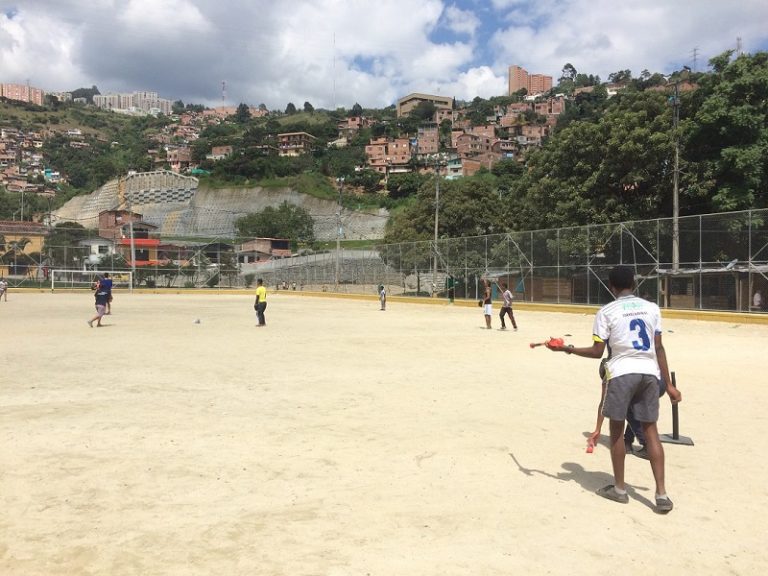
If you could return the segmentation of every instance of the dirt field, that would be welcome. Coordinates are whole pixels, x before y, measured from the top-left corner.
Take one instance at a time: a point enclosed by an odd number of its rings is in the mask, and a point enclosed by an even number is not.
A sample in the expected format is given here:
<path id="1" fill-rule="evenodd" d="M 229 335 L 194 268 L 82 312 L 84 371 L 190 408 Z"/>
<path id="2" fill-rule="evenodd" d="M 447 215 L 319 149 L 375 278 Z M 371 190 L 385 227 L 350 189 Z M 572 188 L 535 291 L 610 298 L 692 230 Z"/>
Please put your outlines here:
<path id="1" fill-rule="evenodd" d="M 694 438 L 695 447 L 666 445 L 668 489 L 676 509 L 665 517 L 652 512 L 653 483 L 648 462 L 628 456 L 629 505 L 618 505 L 593 493 L 612 479 L 606 445 L 585 454 L 585 433 L 593 427 L 599 392 L 597 362 L 527 347 L 530 341 L 568 334 L 577 346 L 590 343 L 592 315 L 517 311 L 519 332 L 484 331 L 480 309 L 390 302 L 387 312 L 378 311 L 378 302 L 301 297 L 290 293 L 270 294 L 266 329 L 256 328 L 251 296 L 117 294 L 106 328 L 90 329 L 85 322 L 93 313 L 92 294 L 12 294 L 0 306 L 0 329 L 5 348 L 0 366 L 0 569 L 2 576 L 69 575 L 340 575 L 661 574 L 766 574 L 765 519 L 768 514 L 768 466 L 762 450 L 768 403 L 766 380 L 767 326 L 666 320 L 664 341 L 684 399 L 680 407 L 681 433 Z M 659 431 L 671 433 L 671 410 L 664 399 Z"/>

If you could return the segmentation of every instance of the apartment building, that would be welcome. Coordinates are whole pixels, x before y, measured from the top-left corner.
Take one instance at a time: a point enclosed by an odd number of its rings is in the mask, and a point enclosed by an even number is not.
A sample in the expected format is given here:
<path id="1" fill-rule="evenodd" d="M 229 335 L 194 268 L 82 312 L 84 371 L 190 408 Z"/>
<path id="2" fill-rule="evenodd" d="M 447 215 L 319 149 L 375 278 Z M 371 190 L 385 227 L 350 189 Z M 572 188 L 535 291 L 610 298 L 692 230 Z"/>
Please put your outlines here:
<path id="1" fill-rule="evenodd" d="M 132 93 L 110 93 L 102 95 L 94 95 L 93 99 L 94 105 L 100 108 L 114 111 L 137 112 L 152 114 L 161 113 L 165 115 L 171 115 L 172 103 L 169 99 L 160 98 L 156 92 L 146 91 L 135 91 Z"/>
<path id="2" fill-rule="evenodd" d="M 511 65 L 508 70 L 508 93 L 511 95 L 525 88 L 528 94 L 542 94 L 552 89 L 552 77 L 540 74 L 529 74 L 527 70 L 517 65 Z"/>
<path id="3" fill-rule="evenodd" d="M 41 89 L 22 84 L 4 83 L 0 85 L 0 96 L 10 100 L 31 103 L 39 106 L 43 105 L 45 93 Z"/>
<path id="4" fill-rule="evenodd" d="M 403 171 L 411 158 L 411 141 L 407 138 L 391 139 L 383 138 L 379 138 L 370 141 L 365 150 L 369 166 L 378 172 L 385 174 L 391 171 Z"/>
<path id="5" fill-rule="evenodd" d="M 459 157 L 465 159 L 476 157 L 482 155 L 493 154 L 493 145 L 496 139 L 492 137 L 484 136 L 468 133 L 464 133 L 456 139 L 456 150 Z"/>
<path id="6" fill-rule="evenodd" d="M 192 159 L 191 158 L 191 149 L 188 147 L 180 147 L 176 148 L 171 148 L 167 150 L 167 162 L 170 166 L 173 172 L 179 173 L 190 167 Z"/>
<path id="7" fill-rule="evenodd" d="M 424 102 L 431 102 L 438 110 L 443 110 L 452 111 L 453 107 L 453 98 L 436 95 L 432 95 L 421 93 L 412 93 L 398 100 L 396 107 L 398 117 L 407 116 L 415 108 L 420 104 Z"/>
<path id="8" fill-rule="evenodd" d="M 340 138 L 345 138 L 350 139 L 361 129 L 371 125 L 371 121 L 361 116 L 355 116 L 353 117 L 345 118 L 337 123 L 338 132 Z"/>
<path id="9" fill-rule="evenodd" d="M 293 132 L 291 133 L 281 133 L 277 135 L 279 154 L 281 156 L 295 157 L 312 151 L 316 144 L 317 138 L 310 134 L 305 132 Z"/>
<path id="10" fill-rule="evenodd" d="M 439 129 L 436 125 L 419 126 L 416 141 L 416 154 L 422 155 L 435 154 L 439 151 Z"/>

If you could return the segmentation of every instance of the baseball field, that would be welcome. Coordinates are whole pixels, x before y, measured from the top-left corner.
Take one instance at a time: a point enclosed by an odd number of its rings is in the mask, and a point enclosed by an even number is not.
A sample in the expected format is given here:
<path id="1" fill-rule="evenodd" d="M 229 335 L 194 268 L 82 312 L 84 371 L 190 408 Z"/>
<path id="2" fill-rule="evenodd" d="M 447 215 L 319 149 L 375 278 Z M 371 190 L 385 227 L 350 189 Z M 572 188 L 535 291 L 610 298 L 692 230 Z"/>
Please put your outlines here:
<path id="1" fill-rule="evenodd" d="M 405 303 L 392 298 L 382 313 L 377 300 L 341 300 L 282 292 L 269 294 L 266 328 L 256 328 L 252 295 L 118 293 L 101 329 L 85 324 L 93 314 L 92 293 L 12 293 L 0 306 L 0 333 L 4 347 L 0 367 L 0 574 L 5 576 L 156 575 L 353 575 L 357 576 L 547 574 L 766 574 L 765 519 L 768 514 L 768 472 L 761 435 L 767 426 L 766 325 L 665 319 L 663 340 L 682 395 L 679 432 L 693 439 L 695 446 L 666 445 L 667 488 L 676 508 L 667 516 L 653 513 L 654 486 L 648 461 L 627 456 L 628 504 L 616 504 L 594 494 L 612 479 L 606 435 L 592 455 L 585 452 L 585 435 L 593 428 L 600 389 L 596 362 L 528 346 L 554 335 L 581 346 L 591 343 L 592 314 L 515 310 L 520 330 L 486 330 L 479 308 Z M 659 432 L 672 432 L 671 403 L 663 398 Z"/>

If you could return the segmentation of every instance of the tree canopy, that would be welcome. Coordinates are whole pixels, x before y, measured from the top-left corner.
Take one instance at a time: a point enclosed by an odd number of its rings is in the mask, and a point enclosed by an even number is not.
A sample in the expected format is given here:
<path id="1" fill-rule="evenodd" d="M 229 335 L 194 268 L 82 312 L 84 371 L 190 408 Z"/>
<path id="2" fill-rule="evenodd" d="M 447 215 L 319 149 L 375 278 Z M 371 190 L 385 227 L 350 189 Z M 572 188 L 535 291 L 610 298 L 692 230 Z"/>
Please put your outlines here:
<path id="1" fill-rule="evenodd" d="M 244 238 L 273 238 L 288 239 L 295 243 L 309 243 L 314 241 L 313 219 L 307 210 L 284 201 L 277 208 L 269 206 L 256 213 L 249 214 L 236 220 L 235 224 L 237 235 Z"/>

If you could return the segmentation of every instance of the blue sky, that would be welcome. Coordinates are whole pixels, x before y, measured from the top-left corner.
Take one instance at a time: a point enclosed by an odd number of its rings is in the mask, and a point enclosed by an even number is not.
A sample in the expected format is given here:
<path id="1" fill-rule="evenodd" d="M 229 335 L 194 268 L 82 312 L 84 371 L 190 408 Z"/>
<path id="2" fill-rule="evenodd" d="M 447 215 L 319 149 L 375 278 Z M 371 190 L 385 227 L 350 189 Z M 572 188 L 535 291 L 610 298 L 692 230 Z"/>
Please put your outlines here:
<path id="1" fill-rule="evenodd" d="M 270 109 L 284 109 L 288 102 L 328 108 L 358 104 L 368 107 L 384 107 L 415 90 L 468 99 L 506 94 L 508 66 L 517 63 L 531 72 L 559 76 L 564 63 L 571 63 L 578 71 L 606 78 L 612 72 L 629 68 L 636 76 L 643 70 L 668 73 L 689 65 L 703 71 L 709 58 L 735 46 L 740 36 L 744 51 L 768 50 L 768 3 L 764 0 L 641 0 L 418 0 L 77 0 L 0 0 L 0 82 L 26 82 L 49 91 L 97 85 L 102 92 L 152 90 L 167 98 L 207 104 L 265 103 Z"/>

